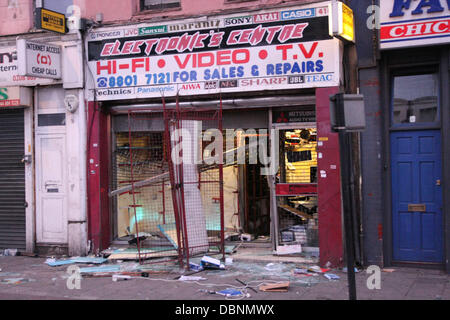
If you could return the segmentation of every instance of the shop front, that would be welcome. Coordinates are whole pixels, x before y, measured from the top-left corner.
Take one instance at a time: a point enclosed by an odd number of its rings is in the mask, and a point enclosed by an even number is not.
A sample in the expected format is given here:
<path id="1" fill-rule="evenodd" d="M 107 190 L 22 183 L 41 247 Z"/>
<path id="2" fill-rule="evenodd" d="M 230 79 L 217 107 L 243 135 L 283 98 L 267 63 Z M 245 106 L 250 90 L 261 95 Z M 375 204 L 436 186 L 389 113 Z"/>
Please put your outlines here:
<path id="1" fill-rule="evenodd" d="M 2 38 L 0 53 L 0 116 L 1 127 L 0 184 L 0 249 L 17 249 L 23 252 L 33 252 L 59 254 L 84 255 L 88 252 L 85 201 L 85 165 L 83 151 L 85 121 L 84 116 L 83 82 L 82 69 L 81 42 L 77 35 L 58 36 L 40 33 L 35 35 L 7 37 Z M 78 101 L 77 107 L 67 108 L 65 101 Z"/>
<path id="2" fill-rule="evenodd" d="M 448 264 L 449 220 L 448 185 L 444 182 L 450 179 L 448 168 L 449 142 L 449 62 L 450 24 L 448 18 L 450 10 L 448 1 L 390 1 L 381 2 L 381 25 L 380 36 L 383 112 L 387 115 L 382 123 L 386 166 L 385 186 L 384 245 L 384 259 L 387 264 L 416 263 L 441 267 Z"/>
<path id="3" fill-rule="evenodd" d="M 96 250 L 106 249 L 111 243 L 124 243 L 144 233 L 150 239 L 163 238 L 173 244 L 177 242 L 169 229 L 175 225 L 172 185 L 164 179 L 170 170 L 167 161 L 168 138 L 164 110 L 192 110 L 201 124 L 193 141 L 198 141 L 202 151 L 196 182 L 200 191 L 191 191 L 192 199 L 197 199 L 205 213 L 208 237 L 214 237 L 222 224 L 214 218 L 214 212 L 223 212 L 223 228 L 226 235 L 243 234 L 252 239 L 267 240 L 278 254 L 309 252 L 320 256 L 321 263 L 341 264 L 343 256 L 339 167 L 339 150 L 337 136 L 330 131 L 329 96 L 340 91 L 343 78 L 343 42 L 330 35 L 330 2 L 324 2 L 308 6 L 255 11 L 235 14 L 92 29 L 86 39 L 90 86 L 86 94 L 89 101 L 88 140 L 89 237 Z M 202 163 L 217 155 L 208 151 L 210 129 L 220 129 L 222 162 L 218 167 L 204 167 Z M 205 108 L 220 112 L 220 125 L 212 124 L 211 119 L 199 114 Z M 201 188 L 199 183 L 220 182 L 216 187 Z M 140 185 L 138 192 L 131 191 Z"/>

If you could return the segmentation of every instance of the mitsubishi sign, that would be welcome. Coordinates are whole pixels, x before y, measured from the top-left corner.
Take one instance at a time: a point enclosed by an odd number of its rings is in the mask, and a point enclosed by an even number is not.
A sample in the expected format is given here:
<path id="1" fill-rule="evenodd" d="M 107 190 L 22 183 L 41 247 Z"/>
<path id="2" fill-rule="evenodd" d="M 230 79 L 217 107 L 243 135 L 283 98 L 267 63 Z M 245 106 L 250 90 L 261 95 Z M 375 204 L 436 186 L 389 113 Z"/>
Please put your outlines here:
<path id="1" fill-rule="evenodd" d="M 53 45 L 42 43 L 33 42 L 23 39 L 17 40 L 17 48 L 18 68 L 19 75 L 55 79 L 61 79 L 62 76 L 61 71 L 61 53 L 62 51 L 61 46 Z"/>
<path id="2" fill-rule="evenodd" d="M 424 46 L 436 44 L 444 44 L 450 42 L 450 0 L 384 0 L 380 2 L 381 16 L 380 45 L 381 49 L 386 49 L 407 47 Z"/>

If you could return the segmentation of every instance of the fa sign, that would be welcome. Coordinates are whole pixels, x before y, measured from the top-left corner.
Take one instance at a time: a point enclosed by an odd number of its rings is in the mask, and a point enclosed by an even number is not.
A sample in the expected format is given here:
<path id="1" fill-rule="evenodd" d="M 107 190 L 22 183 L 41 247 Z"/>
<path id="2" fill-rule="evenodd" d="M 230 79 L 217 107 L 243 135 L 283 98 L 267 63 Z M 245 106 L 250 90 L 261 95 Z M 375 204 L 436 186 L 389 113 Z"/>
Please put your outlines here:
<path id="1" fill-rule="evenodd" d="M 416 15 L 423 14 L 425 10 L 427 13 L 440 13 L 444 11 L 444 7 L 443 3 L 447 1 L 447 10 L 450 10 L 450 0 L 422 0 L 412 9 L 412 0 L 395 0 L 393 5 L 393 9 L 389 17 L 400 17 L 404 16 L 404 11 L 414 9 L 411 12 L 412 15 Z"/>

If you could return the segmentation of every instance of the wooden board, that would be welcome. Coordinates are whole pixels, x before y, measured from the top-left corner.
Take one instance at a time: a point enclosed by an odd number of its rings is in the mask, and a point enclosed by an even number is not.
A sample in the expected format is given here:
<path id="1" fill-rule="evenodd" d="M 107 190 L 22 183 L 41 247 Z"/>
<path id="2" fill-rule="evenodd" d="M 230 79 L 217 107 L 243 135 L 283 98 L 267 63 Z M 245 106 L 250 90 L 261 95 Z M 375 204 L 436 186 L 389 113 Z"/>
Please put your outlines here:
<path id="1" fill-rule="evenodd" d="M 294 208 L 287 205 L 277 205 L 281 208 L 288 212 L 297 216 L 299 216 L 306 219 L 310 219 L 313 218 L 309 215 L 299 210 Z"/>
<path id="2" fill-rule="evenodd" d="M 289 282 L 281 282 L 283 283 L 267 284 L 266 284 L 259 286 L 259 290 L 266 292 L 287 292 L 290 284 Z"/>

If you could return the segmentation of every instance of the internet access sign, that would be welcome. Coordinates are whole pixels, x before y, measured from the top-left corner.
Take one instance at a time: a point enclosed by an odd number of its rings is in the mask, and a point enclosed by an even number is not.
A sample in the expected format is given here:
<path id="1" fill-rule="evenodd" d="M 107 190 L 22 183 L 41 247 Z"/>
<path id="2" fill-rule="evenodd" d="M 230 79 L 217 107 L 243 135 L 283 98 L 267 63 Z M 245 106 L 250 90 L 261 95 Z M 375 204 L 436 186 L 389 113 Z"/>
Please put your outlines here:
<path id="1" fill-rule="evenodd" d="M 63 34 L 67 33 L 66 32 L 66 20 L 65 15 L 57 12 L 42 8 L 36 8 L 36 15 L 35 24 L 36 28 L 55 32 Z"/>

